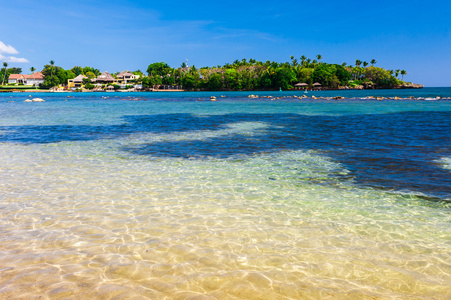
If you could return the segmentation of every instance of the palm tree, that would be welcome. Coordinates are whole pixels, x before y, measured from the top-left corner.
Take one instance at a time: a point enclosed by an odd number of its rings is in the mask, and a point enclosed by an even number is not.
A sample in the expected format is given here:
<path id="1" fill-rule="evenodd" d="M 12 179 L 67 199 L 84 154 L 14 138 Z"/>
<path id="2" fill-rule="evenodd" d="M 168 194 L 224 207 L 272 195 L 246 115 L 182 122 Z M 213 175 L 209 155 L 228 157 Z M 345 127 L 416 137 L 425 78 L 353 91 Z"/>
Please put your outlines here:
<path id="1" fill-rule="evenodd" d="M 400 71 L 400 69 L 397 69 L 396 71 L 395 69 L 395 73 L 396 79 L 399 75 Z"/>
<path id="2" fill-rule="evenodd" d="M 358 59 L 356 59 L 355 64 L 356 66 L 353 71 L 354 71 L 355 81 L 357 78 L 358 73 L 360 76 L 360 66 L 362 63 L 363 62 Z"/>
<path id="3" fill-rule="evenodd" d="M 363 64 L 364 67 L 366 68 L 368 66 L 368 62 L 364 61 Z"/>
<path id="4" fill-rule="evenodd" d="M 4 62 L 3 61 L 4 71 L 4 77 L 2 83 L 3 86 L 4 84 L 4 83 L 6 75 L 6 69 L 8 65 L 8 63 Z"/>
<path id="5" fill-rule="evenodd" d="M 304 64 L 307 58 L 305 55 L 303 55 L 300 57 L 302 66 L 304 66 Z"/>
<path id="6" fill-rule="evenodd" d="M 347 63 L 345 62 L 343 62 L 342 65 L 344 67 L 346 67 Z"/>
<path id="7" fill-rule="evenodd" d="M 378 62 L 374 59 L 373 58 L 370 62 L 372 67 L 373 65 L 374 67 L 374 63 L 375 64 Z"/>
<path id="8" fill-rule="evenodd" d="M 51 77 L 53 77 L 53 71 L 54 61 L 52 60 L 49 62 L 51 66 Z"/>
<path id="9" fill-rule="evenodd" d="M 402 75 L 402 82 L 403 80 L 403 76 L 408 74 L 407 73 L 405 70 L 401 70 L 400 74 Z"/>
<path id="10" fill-rule="evenodd" d="M 31 67 L 30 70 L 32 74 L 32 77 L 34 75 L 34 71 L 37 70 L 33 67 Z M 34 79 L 34 77 L 31 78 Z"/>
<path id="11" fill-rule="evenodd" d="M 321 62 L 319 61 L 323 58 L 319 53 L 316 57 L 318 61 L 319 64 Z"/>

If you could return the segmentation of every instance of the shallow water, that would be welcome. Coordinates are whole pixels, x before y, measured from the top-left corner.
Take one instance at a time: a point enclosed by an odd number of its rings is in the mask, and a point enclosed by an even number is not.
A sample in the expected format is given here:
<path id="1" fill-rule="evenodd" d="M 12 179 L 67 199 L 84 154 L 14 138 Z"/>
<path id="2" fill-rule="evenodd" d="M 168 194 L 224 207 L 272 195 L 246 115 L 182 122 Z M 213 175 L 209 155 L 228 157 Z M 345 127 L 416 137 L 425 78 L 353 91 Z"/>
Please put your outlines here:
<path id="1" fill-rule="evenodd" d="M 451 295 L 451 206 L 450 139 L 451 101 L 372 101 L 346 100 L 335 102 L 308 100 L 251 101 L 237 97 L 206 101 L 208 94 L 188 93 L 178 98 L 151 94 L 75 94 L 76 98 L 67 98 L 66 94 L 42 94 L 45 103 L 23 103 L 24 95 L 0 96 L 0 298 L 97 298 L 204 299 L 372 299 L 376 298 L 449 299 Z M 123 101 L 138 96 L 144 101 Z"/>

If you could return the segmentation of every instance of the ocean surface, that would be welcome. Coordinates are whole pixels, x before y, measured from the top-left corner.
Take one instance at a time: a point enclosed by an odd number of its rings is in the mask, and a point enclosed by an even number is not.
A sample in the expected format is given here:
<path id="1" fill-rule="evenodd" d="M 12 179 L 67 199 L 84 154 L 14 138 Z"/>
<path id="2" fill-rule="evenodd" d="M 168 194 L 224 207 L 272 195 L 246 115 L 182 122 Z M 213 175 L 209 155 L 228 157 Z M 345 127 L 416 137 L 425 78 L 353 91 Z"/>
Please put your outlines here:
<path id="1" fill-rule="evenodd" d="M 289 92 L 78 93 L 0 93 L 0 299 L 390 299 L 451 299 L 451 99 L 451 88 L 425 88 L 420 90 Z M 412 96 L 421 100 L 376 100 L 360 99 L 369 96 L 406 98 Z M 303 95 L 321 97 L 344 96 L 343 100 L 299 99 Z M 46 102 L 23 102 L 36 97 L 43 98 Z M 249 99 L 250 93 L 266 98 Z"/>

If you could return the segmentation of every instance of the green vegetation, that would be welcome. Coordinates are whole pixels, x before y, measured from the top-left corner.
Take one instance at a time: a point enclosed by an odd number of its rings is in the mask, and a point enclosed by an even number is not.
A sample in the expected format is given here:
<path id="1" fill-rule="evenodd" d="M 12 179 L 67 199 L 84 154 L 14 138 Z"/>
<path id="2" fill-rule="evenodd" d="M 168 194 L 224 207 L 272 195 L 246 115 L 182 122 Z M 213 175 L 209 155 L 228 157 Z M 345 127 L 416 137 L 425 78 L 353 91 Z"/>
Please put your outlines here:
<path id="1" fill-rule="evenodd" d="M 72 79 L 76 77 L 76 75 L 70 70 L 65 70 L 61 67 L 57 66 L 54 65 L 54 61 L 52 59 L 49 64 L 45 65 L 43 70 L 41 72 L 45 77 L 44 76 L 44 81 L 41 85 L 40 83 L 40 88 L 47 89 L 57 86 L 61 84 L 66 85 L 68 81 L 68 79 Z"/>
<path id="2" fill-rule="evenodd" d="M 387 70 L 380 67 L 376 67 L 377 61 L 372 58 L 369 62 L 356 59 L 354 66 L 346 63 L 338 64 L 331 64 L 324 62 L 322 55 L 318 54 L 313 60 L 303 55 L 298 58 L 291 56 L 290 61 L 281 63 L 272 61 L 261 62 L 254 59 L 246 59 L 238 60 L 219 66 L 198 68 L 194 66 L 189 66 L 184 62 L 177 68 L 172 68 L 165 62 L 156 62 L 149 65 L 146 70 L 147 76 L 140 70 L 133 71 L 132 73 L 140 76 L 136 79 L 128 80 L 127 83 L 142 84 L 144 89 L 150 89 L 157 88 L 162 85 L 176 85 L 181 86 L 186 90 L 229 90 L 233 91 L 252 90 L 287 90 L 296 88 L 296 84 L 301 83 L 300 87 L 309 89 L 313 88 L 332 89 L 356 88 L 360 89 L 377 88 L 395 88 L 404 85 L 404 77 L 408 73 L 404 70 Z M 58 67 L 52 59 L 40 72 L 46 77 L 40 88 L 47 89 L 57 86 L 67 86 L 68 80 L 82 74 L 87 77 L 83 84 L 84 88 L 90 90 L 96 88 L 96 82 L 91 81 L 101 74 L 100 70 L 89 66 L 75 66 L 69 70 Z M 7 68 L 8 64 L 5 62 L 0 72 L 0 78 L 3 84 L 11 73 L 21 74 L 21 68 Z M 130 88 L 130 86 L 118 86 L 116 81 L 112 84 L 115 90 L 122 88 Z M 119 72 L 111 74 L 116 79 Z M 33 67 L 29 69 L 32 73 L 37 69 Z M 401 79 L 397 78 L 401 75 Z"/>
<path id="3" fill-rule="evenodd" d="M 4 62 L 3 64 L 3 68 L 1 69 L 0 70 L 0 79 L 2 83 L 2 85 L 7 84 L 9 75 L 14 74 L 21 74 L 23 69 L 14 67 L 10 68 L 7 68 L 8 64 L 9 63 Z"/>
<path id="4" fill-rule="evenodd" d="M 2 85 L 4 85 L 4 82 L 6 77 L 7 69 L 6 69 L 8 65 L 5 61 L 3 64 L 4 68 L 4 74 L 3 78 Z"/>
<path id="5" fill-rule="evenodd" d="M 75 74 L 75 77 L 81 74 L 89 78 L 94 78 L 100 75 L 101 74 L 100 70 L 90 67 L 87 66 L 83 68 L 79 66 L 74 66 L 70 71 Z"/>
<path id="6" fill-rule="evenodd" d="M 281 90 L 294 89 L 296 83 L 305 83 L 307 88 L 313 88 L 313 83 L 319 83 L 324 89 L 351 88 L 393 88 L 401 85 L 405 82 L 398 79 L 398 74 L 404 75 L 408 73 L 397 70 L 395 76 L 387 70 L 373 66 L 378 62 L 373 58 L 370 63 L 357 59 L 354 66 L 345 64 L 330 64 L 322 62 L 323 57 L 319 54 L 312 60 L 303 55 L 297 60 L 293 55 L 290 62 L 281 63 L 270 61 L 262 62 L 251 59 L 236 60 L 232 63 L 214 67 L 203 67 L 198 69 L 194 66 L 189 67 L 184 63 L 177 69 L 170 68 L 167 63 L 161 62 L 150 64 L 147 69 L 148 77 L 142 79 L 143 87 L 152 87 L 156 85 L 182 85 L 185 90 Z"/>
<path id="7" fill-rule="evenodd" d="M 17 85 L 10 85 L 0 86 L 0 90 L 10 91 L 17 90 L 25 90 L 34 89 L 34 87 L 30 85 L 27 85 L 19 84 Z"/>
<path id="8" fill-rule="evenodd" d="M 95 86 L 91 83 L 90 82 L 86 82 L 84 85 L 84 88 L 90 90 L 94 89 Z"/>

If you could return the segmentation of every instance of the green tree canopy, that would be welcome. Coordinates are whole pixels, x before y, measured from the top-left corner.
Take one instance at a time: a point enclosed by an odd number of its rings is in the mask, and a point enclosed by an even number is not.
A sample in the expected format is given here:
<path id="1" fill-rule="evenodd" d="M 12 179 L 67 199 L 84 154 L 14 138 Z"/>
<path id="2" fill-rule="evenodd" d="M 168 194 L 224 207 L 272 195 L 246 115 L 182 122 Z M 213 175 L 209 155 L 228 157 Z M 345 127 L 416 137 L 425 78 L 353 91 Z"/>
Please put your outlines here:
<path id="1" fill-rule="evenodd" d="M 275 89 L 276 89 L 280 88 L 284 90 L 292 88 L 292 82 L 293 84 L 296 80 L 296 75 L 294 71 L 292 69 L 283 67 L 284 68 L 277 68 L 274 72 L 274 74 L 272 80 L 272 84 Z"/>
<path id="2" fill-rule="evenodd" d="M 7 84 L 9 76 L 12 74 L 20 74 L 22 73 L 22 69 L 17 67 L 7 68 L 8 64 L 9 63 L 4 62 L 3 64 L 3 68 L 0 69 L 0 83 L 3 84 L 3 79 L 5 84 L 6 82 Z"/>
<path id="3" fill-rule="evenodd" d="M 84 74 L 84 75 L 90 79 L 92 79 L 96 78 L 96 74 L 90 71 L 89 71 Z"/>
<path id="4" fill-rule="evenodd" d="M 91 72 L 97 76 L 101 75 L 101 74 L 100 70 L 92 67 L 85 66 L 83 69 L 83 74 L 85 74 L 85 75 L 90 72 Z"/>
<path id="5" fill-rule="evenodd" d="M 147 72 L 149 76 L 164 76 L 168 74 L 169 73 L 171 73 L 172 69 L 167 63 L 163 62 L 155 62 L 157 63 L 150 64 L 147 69 Z"/>
<path id="6" fill-rule="evenodd" d="M 385 86 L 390 87 L 398 85 L 398 80 L 392 75 L 392 71 L 386 70 L 382 68 L 372 66 L 365 69 L 364 75 L 367 79 L 379 86 Z"/>
<path id="7" fill-rule="evenodd" d="M 340 84 L 346 84 L 349 79 L 351 78 L 351 74 L 348 72 L 344 66 L 336 64 L 322 64 L 315 68 L 312 74 L 312 78 L 314 82 L 319 82 L 321 85 L 326 86 L 336 87 Z"/>
<path id="8" fill-rule="evenodd" d="M 312 60 L 304 55 L 300 56 L 299 63 L 293 54 L 288 62 L 281 62 L 269 61 L 261 62 L 254 59 L 247 59 L 235 60 L 231 63 L 226 63 L 222 66 L 204 67 L 198 69 L 194 66 L 188 67 L 185 63 L 176 69 L 171 68 L 166 62 L 158 62 L 150 64 L 147 69 L 148 77 L 144 76 L 141 80 L 145 87 L 163 84 L 181 84 L 185 90 L 199 89 L 212 90 L 248 90 L 291 89 L 295 83 L 300 82 L 311 84 L 318 81 L 325 88 L 335 88 L 348 85 L 357 85 L 363 82 L 371 82 L 384 86 L 392 86 L 399 85 L 399 81 L 386 70 L 382 69 L 374 69 L 375 59 L 370 61 L 371 67 L 367 61 L 356 60 L 354 67 L 344 64 L 330 64 L 322 62 L 323 57 L 318 55 Z M 397 70 L 396 76 L 402 71 Z M 351 81 L 352 76 L 355 80 Z"/>
<path id="9" fill-rule="evenodd" d="M 222 74 L 218 73 L 213 73 L 209 78 L 204 84 L 204 87 L 208 90 L 219 90 L 223 89 Z"/>
<path id="10" fill-rule="evenodd" d="M 42 69 L 42 74 L 45 76 L 44 81 L 45 82 L 40 85 L 42 88 L 51 88 L 58 85 L 63 84 L 63 85 L 67 84 L 68 79 L 72 79 L 76 77 L 75 73 L 70 70 L 65 70 L 61 67 L 50 64 L 46 65 L 45 65 L 43 71 Z"/>
<path id="11" fill-rule="evenodd" d="M 79 66 L 75 66 L 70 70 L 77 76 L 81 74 L 83 74 L 83 68 Z"/>

